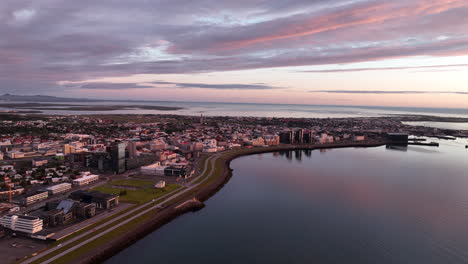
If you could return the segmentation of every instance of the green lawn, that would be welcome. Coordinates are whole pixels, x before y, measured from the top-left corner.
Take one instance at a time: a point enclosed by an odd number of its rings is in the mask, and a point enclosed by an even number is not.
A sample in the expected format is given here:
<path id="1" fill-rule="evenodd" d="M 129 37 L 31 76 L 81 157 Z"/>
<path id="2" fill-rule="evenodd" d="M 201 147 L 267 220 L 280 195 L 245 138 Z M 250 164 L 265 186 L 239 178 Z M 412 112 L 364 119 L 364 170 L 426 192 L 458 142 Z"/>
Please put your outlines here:
<path id="1" fill-rule="evenodd" d="M 147 202 L 157 198 L 179 188 L 180 186 L 176 184 L 169 184 L 163 189 L 156 189 L 152 187 L 146 188 L 142 188 L 135 190 L 133 190 L 111 187 L 116 184 L 112 183 L 100 186 L 92 189 L 93 190 L 98 191 L 109 194 L 120 195 L 120 201 L 123 202 L 135 203 L 139 204 Z M 121 194 L 122 191 L 126 191 L 126 194 L 122 195 Z"/>
<path id="2" fill-rule="evenodd" d="M 61 248 L 62 250 L 66 250 L 94 236 L 98 233 L 108 229 L 116 223 L 110 222 L 111 223 L 105 226 L 98 229 L 97 231 L 87 235 Z M 129 223 L 128 223 L 115 231 L 111 231 L 112 236 L 121 231 L 133 226 L 143 220 L 142 218 L 147 218 L 150 214 L 156 211 L 151 211 Z M 133 207 L 125 210 L 115 215 L 108 218 L 104 219 L 99 222 L 94 224 L 85 230 L 80 231 L 80 234 L 85 231 L 89 231 L 90 229 L 107 222 L 111 220 L 116 216 L 120 215 L 129 210 L 133 209 Z M 58 250 L 43 256 L 37 260 L 32 263 L 34 264 L 39 264 L 48 259 L 60 253 L 60 251 Z M 149 204 L 143 207 L 132 213 L 132 215 L 135 215 L 162 201 L 162 197 L 160 200 L 156 199 L 155 202 Z M 72 258 L 76 256 L 77 251 L 74 251 L 53 262 L 54 263 L 68 263 L 66 262 L 61 262 L 65 259 L 69 259 L 71 257 L 68 255 L 72 254 Z M 66 239 L 59 241 L 54 242 L 53 245 L 55 246 L 78 235 L 77 233 Z M 187 187 L 180 188 L 177 186 L 177 190 L 173 192 L 173 195 L 183 190 Z M 102 238 L 98 238 L 100 242 L 104 242 Z"/>
<path id="3" fill-rule="evenodd" d="M 122 233 L 128 232 L 147 220 L 154 214 L 154 210 L 149 212 L 122 226 L 98 238 L 67 254 L 60 258 L 59 258 L 52 262 L 54 264 L 63 264 L 68 263 L 76 259 L 82 255 L 106 243 L 110 240 L 117 237 L 122 235 Z"/>
<path id="4" fill-rule="evenodd" d="M 150 181 L 139 180 L 131 179 L 123 179 L 119 180 L 115 180 L 111 182 L 112 185 L 121 186 L 129 186 L 136 187 L 149 188 L 153 186 L 154 184 L 154 182 Z"/>

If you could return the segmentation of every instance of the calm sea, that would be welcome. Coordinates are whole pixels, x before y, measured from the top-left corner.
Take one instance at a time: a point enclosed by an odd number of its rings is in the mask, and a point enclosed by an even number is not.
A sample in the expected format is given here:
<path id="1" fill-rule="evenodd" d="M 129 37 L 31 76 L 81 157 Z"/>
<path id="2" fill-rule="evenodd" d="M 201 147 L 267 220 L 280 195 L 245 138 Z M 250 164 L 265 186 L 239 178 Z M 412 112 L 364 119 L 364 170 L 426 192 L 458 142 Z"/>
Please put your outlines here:
<path id="1" fill-rule="evenodd" d="M 440 108 L 427 108 L 393 107 L 361 106 L 338 106 L 316 105 L 269 104 L 228 103 L 177 102 L 133 102 L 129 103 L 121 102 L 98 102 L 94 103 L 73 103 L 75 104 L 98 105 L 147 105 L 170 106 L 183 107 L 183 109 L 174 111 L 142 110 L 123 110 L 98 112 L 88 111 L 44 110 L 43 112 L 49 114 L 95 114 L 99 113 L 122 114 L 163 114 L 198 115 L 202 114 L 208 116 L 241 116 L 264 117 L 280 117 L 303 118 L 326 118 L 355 117 L 373 117 L 404 114 L 445 116 L 456 117 L 464 117 L 468 118 L 468 109 Z M 10 109 L 0 108 L 0 110 L 12 110 Z"/>
<path id="2" fill-rule="evenodd" d="M 184 215 L 159 229 L 107 261 L 107 264 L 130 263 L 354 263 L 372 264 L 379 263 L 431 264 L 468 263 L 468 151 L 464 146 L 468 141 L 440 141 L 440 148 L 417 146 L 390 148 L 384 147 L 282 152 L 242 157 L 232 162 L 233 177 L 223 189 L 206 202 L 206 207 L 200 211 Z"/>

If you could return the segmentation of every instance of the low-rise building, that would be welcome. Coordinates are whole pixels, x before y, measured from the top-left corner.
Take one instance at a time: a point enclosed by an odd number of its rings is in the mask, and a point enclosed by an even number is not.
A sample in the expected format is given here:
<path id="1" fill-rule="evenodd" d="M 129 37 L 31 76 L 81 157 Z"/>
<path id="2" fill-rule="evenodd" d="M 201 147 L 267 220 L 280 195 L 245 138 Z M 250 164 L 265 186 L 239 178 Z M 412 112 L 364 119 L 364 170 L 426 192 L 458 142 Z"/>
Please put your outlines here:
<path id="1" fill-rule="evenodd" d="M 41 231 L 43 227 L 43 220 L 37 217 L 27 216 L 12 214 L 8 214 L 0 219 L 0 225 L 10 230 L 24 233 L 29 234 L 34 234 Z"/>
<path id="2" fill-rule="evenodd" d="M 367 138 L 363 135 L 356 135 L 353 137 L 354 141 L 365 141 L 366 139 Z"/>
<path id="3" fill-rule="evenodd" d="M 156 162 L 156 163 L 146 166 L 141 167 L 140 170 L 141 173 L 144 174 L 159 176 L 164 176 L 164 172 L 167 167 L 168 166 L 161 166 L 159 162 Z"/>
<path id="4" fill-rule="evenodd" d="M 266 135 L 262 138 L 264 138 L 264 141 L 265 145 L 279 145 L 280 143 L 280 137 L 277 135 Z"/>
<path id="5" fill-rule="evenodd" d="M 36 193 L 24 196 L 25 197 L 20 198 L 20 203 L 25 206 L 27 206 L 29 205 L 48 198 L 48 192 L 46 191 L 38 191 Z"/>
<path id="6" fill-rule="evenodd" d="M 155 185 L 154 187 L 157 189 L 161 189 L 165 188 L 166 184 L 166 182 L 164 181 L 158 181 Z"/>
<path id="7" fill-rule="evenodd" d="M 81 191 L 76 191 L 70 194 L 70 198 L 74 200 L 80 201 L 86 203 L 90 203 L 95 205 L 97 209 L 110 209 L 116 207 L 119 203 L 119 197 L 118 195 L 114 195 L 102 193 L 97 191 L 88 192 L 80 190 Z"/>
<path id="8" fill-rule="evenodd" d="M 89 184 L 91 184 L 98 181 L 100 176 L 91 174 L 90 175 L 86 175 L 80 178 L 73 180 L 72 184 L 76 186 L 81 186 Z"/>
<path id="9" fill-rule="evenodd" d="M 47 192 L 48 190 L 49 195 L 53 195 L 65 192 L 71 189 L 72 187 L 73 186 L 69 183 L 63 183 L 55 185 L 46 188 Z"/>

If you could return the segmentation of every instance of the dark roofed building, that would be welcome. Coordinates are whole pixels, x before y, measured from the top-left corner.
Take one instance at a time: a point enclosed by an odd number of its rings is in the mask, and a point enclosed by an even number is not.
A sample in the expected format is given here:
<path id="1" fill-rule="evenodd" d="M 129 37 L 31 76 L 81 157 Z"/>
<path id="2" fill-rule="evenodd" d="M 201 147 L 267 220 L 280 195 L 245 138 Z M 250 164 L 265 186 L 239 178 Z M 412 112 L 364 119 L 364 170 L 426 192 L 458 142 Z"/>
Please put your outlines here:
<path id="1" fill-rule="evenodd" d="M 117 195 L 107 194 L 96 191 L 88 192 L 80 190 L 74 192 L 70 194 L 70 198 L 86 203 L 91 203 L 96 205 L 96 208 L 101 209 L 110 209 L 116 207 L 119 203 L 119 196 Z"/>

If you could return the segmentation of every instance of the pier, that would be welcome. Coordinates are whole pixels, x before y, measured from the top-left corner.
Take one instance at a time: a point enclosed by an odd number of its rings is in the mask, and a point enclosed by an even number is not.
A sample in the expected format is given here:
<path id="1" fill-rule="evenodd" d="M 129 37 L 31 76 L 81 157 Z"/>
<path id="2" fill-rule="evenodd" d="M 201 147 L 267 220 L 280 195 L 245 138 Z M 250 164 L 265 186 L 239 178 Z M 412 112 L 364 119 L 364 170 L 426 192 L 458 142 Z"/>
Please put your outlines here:
<path id="1" fill-rule="evenodd" d="M 408 145 L 415 145 L 426 146 L 430 146 L 439 147 L 439 143 L 435 142 L 426 143 L 424 142 L 409 142 Z"/>
<path id="2" fill-rule="evenodd" d="M 456 137 L 449 136 L 445 135 L 434 135 L 429 137 L 434 137 L 439 139 L 450 140 L 456 140 Z"/>

